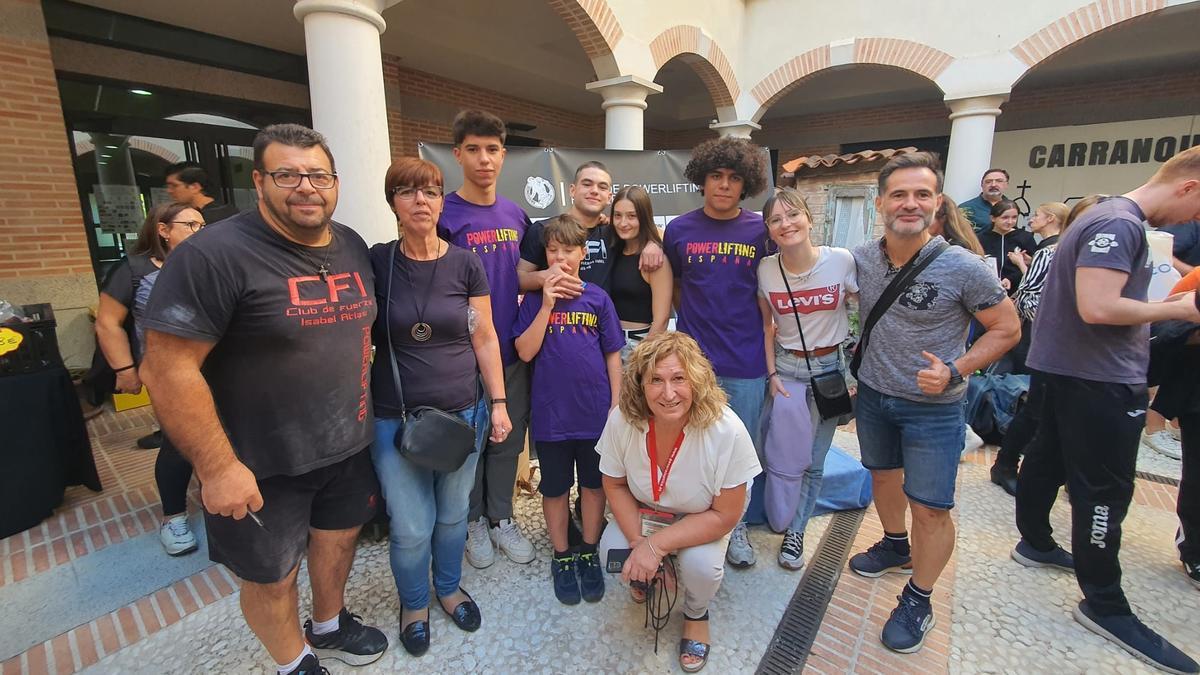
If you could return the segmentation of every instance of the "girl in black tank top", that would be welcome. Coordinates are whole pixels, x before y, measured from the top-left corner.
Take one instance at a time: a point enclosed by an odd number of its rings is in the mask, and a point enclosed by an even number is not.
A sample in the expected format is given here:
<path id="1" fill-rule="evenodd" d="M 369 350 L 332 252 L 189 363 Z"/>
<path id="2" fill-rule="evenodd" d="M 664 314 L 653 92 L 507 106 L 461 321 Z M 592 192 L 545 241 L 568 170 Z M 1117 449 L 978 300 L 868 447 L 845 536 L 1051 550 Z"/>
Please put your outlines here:
<path id="1" fill-rule="evenodd" d="M 621 190 L 614 199 L 610 211 L 613 239 L 610 248 L 613 252 L 610 282 L 610 293 L 626 337 L 626 346 L 621 353 L 624 361 L 635 345 L 649 335 L 665 331 L 670 317 L 673 285 L 673 275 L 668 262 L 650 274 L 639 270 L 640 253 L 647 243 L 652 242 L 662 246 L 661 234 L 654 222 L 651 201 L 646 191 L 638 186 L 630 186 Z"/>

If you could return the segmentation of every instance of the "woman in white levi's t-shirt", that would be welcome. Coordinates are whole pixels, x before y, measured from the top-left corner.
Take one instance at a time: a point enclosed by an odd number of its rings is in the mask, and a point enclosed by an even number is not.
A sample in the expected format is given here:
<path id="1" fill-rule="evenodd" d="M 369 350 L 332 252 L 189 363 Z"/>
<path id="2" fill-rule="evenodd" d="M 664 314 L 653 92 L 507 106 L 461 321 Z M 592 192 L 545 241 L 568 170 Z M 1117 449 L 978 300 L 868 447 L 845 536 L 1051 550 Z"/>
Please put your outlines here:
<path id="1" fill-rule="evenodd" d="M 668 332 L 649 337 L 633 349 L 623 378 L 619 406 L 611 412 L 597 446 L 604 489 L 616 524 L 606 528 L 598 548 L 606 565 L 613 550 L 632 549 L 621 571 L 624 581 L 647 582 L 655 576 L 666 555 L 675 554 L 678 577 L 684 588 L 684 625 L 678 660 L 685 671 L 694 672 L 706 664 L 709 649 L 708 608 L 720 585 L 729 534 L 745 510 L 751 480 L 762 471 L 748 431 L 728 405 L 711 366 L 693 338 L 681 332 Z M 635 601 L 645 601 L 644 594 L 634 592 Z"/>
<path id="2" fill-rule="evenodd" d="M 840 346 L 850 333 L 846 299 L 858 293 L 855 261 L 847 249 L 814 245 L 811 239 L 811 213 L 803 197 L 791 188 L 780 188 L 765 202 L 763 214 L 769 237 L 779 248 L 779 253 L 764 258 L 758 267 L 759 303 L 764 323 L 765 347 L 770 387 L 769 406 L 791 404 L 785 382 L 809 382 L 812 376 L 831 371 L 844 372 L 845 366 Z M 803 537 L 806 525 L 814 510 L 822 481 L 824 464 L 838 419 L 822 420 L 809 392 L 807 405 L 813 429 L 810 464 L 801 478 L 797 505 L 782 542 L 778 558 L 780 566 L 795 570 L 803 567 Z M 783 452 L 804 452 L 802 447 L 765 447 L 764 455 L 768 465 Z M 780 466 L 782 472 L 789 462 L 783 457 Z"/>

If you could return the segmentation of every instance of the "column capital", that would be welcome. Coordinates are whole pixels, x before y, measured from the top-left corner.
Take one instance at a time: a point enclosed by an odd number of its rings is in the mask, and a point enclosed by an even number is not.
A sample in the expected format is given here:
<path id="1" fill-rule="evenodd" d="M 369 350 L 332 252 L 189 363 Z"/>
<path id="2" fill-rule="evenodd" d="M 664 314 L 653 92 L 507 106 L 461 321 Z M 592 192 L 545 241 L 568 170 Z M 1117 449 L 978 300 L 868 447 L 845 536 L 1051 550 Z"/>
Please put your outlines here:
<path id="1" fill-rule="evenodd" d="M 613 106 L 633 107 L 643 110 L 647 109 L 646 96 L 663 92 L 663 87 L 653 82 L 634 75 L 624 75 L 618 77 L 592 82 L 585 85 L 585 89 L 600 94 L 603 98 L 602 109 L 606 110 Z"/>
<path id="2" fill-rule="evenodd" d="M 750 120 L 735 120 L 727 122 L 715 122 L 709 125 L 709 129 L 716 131 L 722 137 L 727 137 L 750 138 L 753 132 L 761 130 L 762 126 Z"/>
<path id="3" fill-rule="evenodd" d="M 944 101 L 951 111 L 948 119 L 953 120 L 960 117 L 984 115 L 996 117 L 1002 113 L 1000 106 L 1009 99 L 1007 94 L 971 97 Z"/>
<path id="4" fill-rule="evenodd" d="M 293 12 L 295 17 L 302 23 L 307 16 L 318 13 L 327 13 L 342 14 L 363 20 L 373 25 L 381 35 L 386 30 L 386 23 L 381 14 L 383 10 L 397 3 L 399 0 L 296 0 Z"/>

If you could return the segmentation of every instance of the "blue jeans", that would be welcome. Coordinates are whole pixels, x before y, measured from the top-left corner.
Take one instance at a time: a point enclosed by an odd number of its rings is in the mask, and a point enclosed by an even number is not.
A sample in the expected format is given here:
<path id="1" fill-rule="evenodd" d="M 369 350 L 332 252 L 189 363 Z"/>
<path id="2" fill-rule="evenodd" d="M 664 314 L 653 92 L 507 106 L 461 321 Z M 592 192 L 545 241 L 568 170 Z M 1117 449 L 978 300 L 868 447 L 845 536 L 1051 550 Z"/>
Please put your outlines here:
<path id="1" fill-rule="evenodd" d="M 766 378 L 734 378 L 718 376 L 717 382 L 727 395 L 729 407 L 733 410 L 746 427 L 756 448 L 760 448 L 761 434 L 761 421 L 766 391 Z M 742 521 L 749 523 L 760 523 L 765 521 L 765 515 L 763 501 L 764 480 L 752 481 L 750 501 Z"/>
<path id="2" fill-rule="evenodd" d="M 452 473 L 440 473 L 418 467 L 399 455 L 392 440 L 403 424 L 399 418 L 376 418 L 375 423 L 375 438 L 370 450 L 390 518 L 390 564 L 403 609 L 419 609 L 430 605 L 428 580 L 432 561 L 434 590 L 440 598 L 457 592 L 461 580 L 462 562 L 466 541 L 470 494 L 475 482 L 476 468 L 489 426 L 489 412 L 482 400 L 474 410 L 468 408 L 456 413 L 463 421 L 476 424 L 476 451 L 470 454 L 462 466 Z"/>
<path id="3" fill-rule="evenodd" d="M 933 509 L 948 510 L 954 507 L 955 486 L 959 462 L 965 440 L 965 401 L 946 403 L 922 403 L 880 393 L 859 381 L 856 409 L 856 424 L 863 466 L 872 471 L 898 469 L 904 469 L 903 489 L 908 499 Z"/>
<path id="4" fill-rule="evenodd" d="M 824 465 L 839 419 L 821 420 L 810 390 L 808 403 L 814 432 L 811 454 L 811 464 L 804 473 L 801 482 L 801 500 L 789 529 L 803 532 L 815 509 L 822 482 Z M 786 380 L 809 383 L 811 376 L 831 371 L 844 371 L 840 351 L 809 359 L 812 365 L 812 372 L 808 368 L 805 359 L 777 346 L 775 355 L 776 371 L 780 377 Z"/>

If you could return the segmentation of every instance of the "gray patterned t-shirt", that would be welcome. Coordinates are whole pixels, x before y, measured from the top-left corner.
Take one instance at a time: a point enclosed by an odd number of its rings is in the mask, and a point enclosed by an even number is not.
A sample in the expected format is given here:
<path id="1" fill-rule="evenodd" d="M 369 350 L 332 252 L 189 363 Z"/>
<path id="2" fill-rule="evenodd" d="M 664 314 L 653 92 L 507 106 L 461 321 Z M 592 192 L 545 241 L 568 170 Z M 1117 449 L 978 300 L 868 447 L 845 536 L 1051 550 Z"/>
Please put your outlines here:
<path id="1" fill-rule="evenodd" d="M 968 327 L 973 314 L 999 304 L 1006 296 L 992 267 L 980 257 L 961 247 L 951 246 L 917 276 L 914 282 L 883 315 L 874 328 L 858 374 L 859 380 L 878 392 L 916 402 L 945 403 L 961 400 L 966 391 L 966 384 L 948 387 L 941 395 L 931 396 L 922 393 L 917 385 L 917 372 L 929 367 L 929 361 L 921 355 L 926 350 L 943 361 L 956 360 L 964 354 Z M 864 322 L 884 290 L 898 271 L 887 259 L 881 239 L 863 243 L 853 250 L 860 290 L 860 321 Z M 943 238 L 935 235 L 922 249 L 920 255 L 924 258 Z"/>

